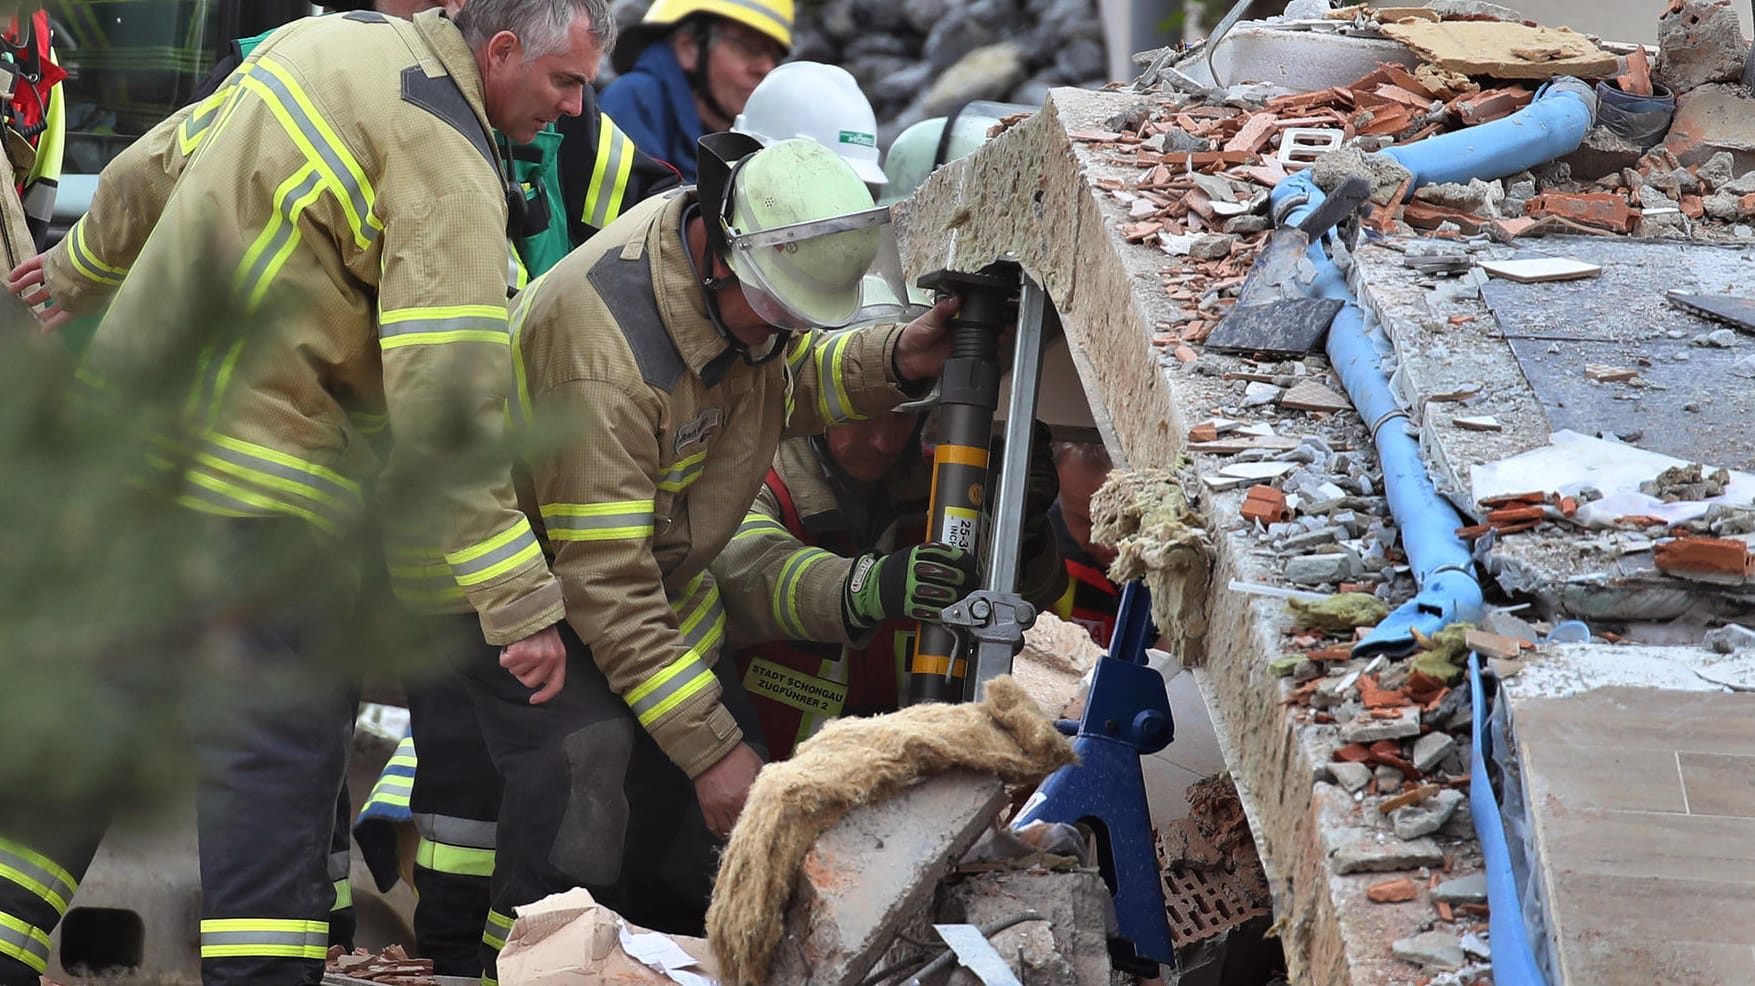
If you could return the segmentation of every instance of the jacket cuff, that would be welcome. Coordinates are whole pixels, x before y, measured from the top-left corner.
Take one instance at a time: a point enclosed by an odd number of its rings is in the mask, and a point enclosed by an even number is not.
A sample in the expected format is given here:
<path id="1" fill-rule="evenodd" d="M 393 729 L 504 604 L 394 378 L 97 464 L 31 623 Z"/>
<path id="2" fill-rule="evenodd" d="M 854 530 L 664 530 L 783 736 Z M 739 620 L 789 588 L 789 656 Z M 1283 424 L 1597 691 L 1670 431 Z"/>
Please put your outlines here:
<path id="1" fill-rule="evenodd" d="M 68 256 L 67 240 L 63 239 L 43 254 L 44 284 L 52 301 L 61 309 L 72 315 L 87 315 L 94 307 L 94 292 L 89 290 L 89 283 L 76 272 Z"/>
<path id="2" fill-rule="evenodd" d="M 893 324 L 854 330 L 861 334 L 854 344 L 855 364 L 859 369 L 854 378 L 845 381 L 849 396 L 857 412 L 863 417 L 872 417 L 890 410 L 898 404 L 924 393 L 932 381 L 903 382 L 895 363 L 895 351 L 905 326 Z"/>
<path id="3" fill-rule="evenodd" d="M 715 687 L 705 691 L 652 727 L 649 731 L 655 741 L 670 759 L 692 779 L 717 763 L 743 742 L 743 731 L 729 711 L 720 701 L 719 689 Z"/>
<path id="4" fill-rule="evenodd" d="M 560 583 L 543 568 L 540 579 L 533 578 L 496 588 L 494 601 L 479 610 L 484 639 L 491 645 L 502 646 L 522 640 L 561 621 L 566 616 Z"/>
<path id="5" fill-rule="evenodd" d="M 811 640 L 837 643 L 857 647 L 860 642 L 850 637 L 843 612 L 843 599 L 845 583 L 854 563 L 854 559 L 838 557 L 832 560 L 825 559 L 811 570 L 809 580 L 801 587 L 800 604 L 802 623 Z"/>

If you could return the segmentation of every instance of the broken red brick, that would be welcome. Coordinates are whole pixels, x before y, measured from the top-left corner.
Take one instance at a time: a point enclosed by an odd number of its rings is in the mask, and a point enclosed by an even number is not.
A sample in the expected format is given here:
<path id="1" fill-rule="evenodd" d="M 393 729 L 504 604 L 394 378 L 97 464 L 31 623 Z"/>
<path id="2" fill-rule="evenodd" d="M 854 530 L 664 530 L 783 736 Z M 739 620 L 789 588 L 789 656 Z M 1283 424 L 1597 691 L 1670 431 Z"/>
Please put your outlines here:
<path id="1" fill-rule="evenodd" d="M 1279 118 L 1271 112 L 1260 112 L 1252 115 L 1233 137 L 1224 146 L 1222 150 L 1232 152 L 1258 153 L 1265 147 L 1275 130 Z"/>
<path id="2" fill-rule="evenodd" d="M 1378 804 L 1378 809 L 1382 814 L 1387 815 L 1400 808 L 1419 803 L 1437 794 L 1440 789 L 1438 785 L 1421 785 L 1407 790 Z"/>
<path id="3" fill-rule="evenodd" d="M 1203 423 L 1194 426 L 1189 430 L 1187 439 L 1190 444 L 1218 441 L 1219 435 L 1216 425 L 1210 423 Z"/>
<path id="4" fill-rule="evenodd" d="M 1438 914 L 1441 920 L 1447 923 L 1453 923 L 1455 919 L 1451 906 L 1448 902 L 1438 901 L 1435 906 Z"/>
<path id="5" fill-rule="evenodd" d="M 1415 229 L 1435 230 L 1445 222 L 1451 222 L 1465 235 L 1473 235 L 1484 231 L 1490 223 L 1488 219 L 1471 213 L 1423 201 L 1415 200 L 1403 206 L 1402 220 Z"/>
<path id="6" fill-rule="evenodd" d="M 1656 568 L 1668 573 L 1744 578 L 1755 573 L 1755 555 L 1751 554 L 1748 544 L 1736 539 L 1701 537 L 1684 537 L 1657 544 L 1653 550 Z"/>
<path id="7" fill-rule="evenodd" d="M 1531 217 L 1554 216 L 1584 225 L 1626 233 L 1632 233 L 1639 220 L 1639 211 L 1630 208 L 1624 197 L 1610 193 L 1571 193 L 1549 192 L 1530 200 L 1526 207 L 1526 215 Z"/>
<path id="8" fill-rule="evenodd" d="M 1450 105 L 1465 124 L 1471 126 L 1503 118 L 1528 105 L 1533 99 L 1533 92 L 1519 86 L 1505 89 L 1490 90 L 1453 100 Z"/>
<path id="9" fill-rule="evenodd" d="M 1362 703 L 1367 710 L 1390 710 L 1402 708 L 1413 704 L 1409 698 L 1400 691 L 1382 687 L 1374 675 L 1360 677 L 1358 684 L 1360 689 Z"/>
<path id="10" fill-rule="evenodd" d="M 1628 73 L 1616 77 L 1616 85 L 1622 92 L 1633 95 L 1650 97 L 1653 93 L 1649 59 L 1644 47 L 1640 45 L 1627 56 Z"/>
<path id="11" fill-rule="evenodd" d="M 1429 703 L 1437 696 L 1441 696 L 1447 687 L 1442 680 L 1425 672 L 1416 670 L 1411 672 L 1403 688 L 1408 695 L 1423 704 Z"/>
<path id="12" fill-rule="evenodd" d="M 1258 521 L 1264 525 L 1284 522 L 1291 519 L 1291 512 L 1287 507 L 1284 493 L 1274 487 L 1265 485 L 1255 485 L 1248 490 L 1240 512 L 1246 520 Z"/>
<path id="13" fill-rule="evenodd" d="M 1532 521 L 1539 521 L 1545 518 L 1545 509 L 1538 505 L 1517 505 L 1498 508 L 1489 511 L 1486 517 L 1487 524 L 1497 527 L 1510 526 Z"/>
<path id="14" fill-rule="evenodd" d="M 1536 491 L 1499 495 L 1483 498 L 1477 502 L 1480 506 L 1490 509 L 1509 506 L 1520 505 L 1541 504 L 1547 502 L 1548 498 L 1547 494 Z"/>
<path id="15" fill-rule="evenodd" d="M 1361 744 L 1354 742 L 1336 748 L 1331 757 L 1336 761 L 1361 763 L 1369 761 L 1374 755 L 1370 750 Z"/>
<path id="16" fill-rule="evenodd" d="M 1419 888 L 1411 879 L 1405 877 L 1384 881 L 1373 885 L 1367 889 L 1367 898 L 1377 903 L 1400 903 L 1415 900 L 1419 895 Z"/>
<path id="17" fill-rule="evenodd" d="M 1685 195 L 1680 198 L 1680 208 L 1683 214 L 1694 220 L 1698 220 L 1704 217 L 1704 199 L 1698 195 Z"/>

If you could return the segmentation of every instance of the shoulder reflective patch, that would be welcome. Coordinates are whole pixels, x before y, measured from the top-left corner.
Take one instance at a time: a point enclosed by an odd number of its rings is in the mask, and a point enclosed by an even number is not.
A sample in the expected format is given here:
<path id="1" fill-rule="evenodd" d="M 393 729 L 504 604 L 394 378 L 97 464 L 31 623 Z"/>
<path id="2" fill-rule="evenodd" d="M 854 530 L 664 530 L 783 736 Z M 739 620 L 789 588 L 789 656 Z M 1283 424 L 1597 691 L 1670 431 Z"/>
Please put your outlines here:
<path id="1" fill-rule="evenodd" d="M 354 10 L 341 15 L 347 20 L 360 22 L 386 24 L 388 20 L 385 14 L 375 10 Z"/>
<path id="2" fill-rule="evenodd" d="M 649 265 L 641 259 L 622 260 L 619 252 L 608 252 L 595 263 L 588 274 L 588 279 L 622 331 L 647 383 L 669 393 L 687 369 L 680 353 L 663 324 L 658 309 Z"/>
<path id="3" fill-rule="evenodd" d="M 425 109 L 449 124 L 470 141 L 489 163 L 499 170 L 499 159 L 479 121 L 458 84 L 448 74 L 430 78 L 418 65 L 405 67 L 401 76 L 402 100 Z"/>

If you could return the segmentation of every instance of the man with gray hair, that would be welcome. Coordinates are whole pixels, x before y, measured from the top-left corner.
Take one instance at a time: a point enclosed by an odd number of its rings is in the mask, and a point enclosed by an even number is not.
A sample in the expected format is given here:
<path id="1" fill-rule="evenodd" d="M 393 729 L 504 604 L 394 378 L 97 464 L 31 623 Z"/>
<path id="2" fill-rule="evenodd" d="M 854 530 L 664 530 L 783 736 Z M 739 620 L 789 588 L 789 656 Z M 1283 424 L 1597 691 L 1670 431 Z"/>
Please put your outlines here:
<path id="1" fill-rule="evenodd" d="M 345 680 L 318 662 L 319 641 L 346 623 L 357 566 L 365 492 L 374 482 L 423 519 L 501 665 L 541 701 L 560 688 L 567 659 L 554 625 L 563 617 L 562 596 L 514 494 L 508 465 L 459 475 L 451 463 L 500 457 L 502 414 L 512 374 L 507 323 L 509 189 L 491 131 L 525 142 L 561 115 L 576 114 L 614 27 L 601 0 L 474 0 L 455 23 L 434 10 L 404 22 L 368 10 L 296 22 L 264 39 L 220 90 L 154 130 L 99 182 L 160 182 L 146 200 L 164 205 L 146 220 L 125 206 L 100 222 L 90 215 L 33 268 L 14 272 L 13 289 L 34 303 L 52 291 L 57 311 L 93 310 L 111 300 L 81 367 L 99 400 L 135 401 L 182 353 L 199 352 L 202 385 L 173 411 L 140 423 L 189 454 L 166 461 L 181 503 L 205 517 L 200 546 L 226 572 L 289 540 L 316 541 L 333 570 L 312 592 L 235 614 L 223 629 L 229 660 L 191 669 L 174 654 L 136 656 L 227 689 L 217 709 L 193 710 L 190 728 L 198 759 L 202 977 L 207 986 L 304 986 L 321 982 L 334 889 L 325 865 L 353 710 Z M 110 805 L 42 803 L 23 831 L 0 832 L 0 985 L 33 986 L 48 963 L 50 938 L 94 853 Z M 363 422 L 387 420 L 394 438 L 382 479 Z M 211 335 L 215 285 L 240 315 L 241 331 Z"/>

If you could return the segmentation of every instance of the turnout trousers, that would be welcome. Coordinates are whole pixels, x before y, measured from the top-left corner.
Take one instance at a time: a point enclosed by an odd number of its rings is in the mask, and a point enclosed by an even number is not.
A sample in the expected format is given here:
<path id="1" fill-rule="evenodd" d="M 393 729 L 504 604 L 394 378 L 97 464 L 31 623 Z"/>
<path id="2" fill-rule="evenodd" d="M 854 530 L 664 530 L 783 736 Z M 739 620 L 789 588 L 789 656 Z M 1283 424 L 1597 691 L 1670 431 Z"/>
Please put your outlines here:
<path id="1" fill-rule="evenodd" d="M 501 801 L 501 783 L 477 723 L 470 695 L 461 674 L 453 673 L 406 683 L 417 762 L 409 805 L 420 837 L 412 879 L 418 895 L 414 918 L 418 954 L 433 961 L 435 974 L 474 978 L 483 972 L 481 948 L 490 902 L 490 883 L 496 860 L 496 827 Z M 458 631 L 481 644 L 479 625 L 473 616 L 456 618 Z M 445 620 L 450 617 L 414 617 Z"/>
<path id="2" fill-rule="evenodd" d="M 198 769 L 197 810 L 202 896 L 200 934 L 202 976 L 205 986 L 305 986 L 321 982 L 336 898 L 333 841 L 354 712 L 351 685 L 317 660 L 319 650 L 348 619 L 351 594 L 337 591 L 330 603 L 306 605 L 298 612 L 272 613 L 213 632 L 225 657 L 193 670 L 202 677 L 200 694 L 223 701 L 185 702 L 184 714 Z M 0 985 L 35 986 L 49 959 L 49 936 L 62 917 L 101 840 L 109 817 L 88 807 L 45 804 L 23 831 L 0 833 Z M 254 527 L 279 521 L 225 521 L 216 532 L 246 550 Z M 140 736 L 139 743 L 163 742 L 163 737 Z"/>
<path id="3" fill-rule="evenodd" d="M 707 829 L 690 778 L 664 755 L 599 670 L 589 650 L 564 623 L 559 629 L 567 649 L 566 683 L 561 692 L 543 705 L 530 705 L 530 692 L 499 665 L 500 648 L 485 645 L 464 663 L 461 675 L 482 737 L 502 784 L 489 912 L 480 943 L 484 985 L 497 983 L 496 960 L 518 907 L 579 886 L 635 924 L 670 933 L 701 935 L 720 845 Z M 727 660 L 716 665 L 728 707 L 759 751 L 760 728 Z"/>

